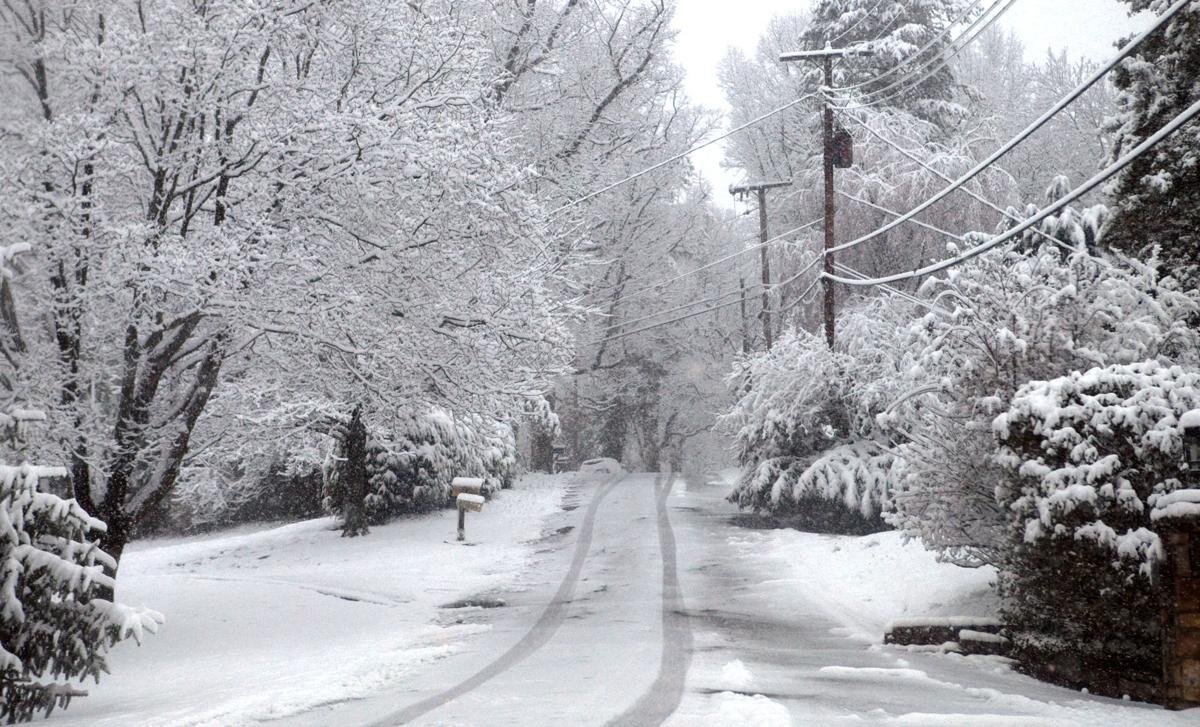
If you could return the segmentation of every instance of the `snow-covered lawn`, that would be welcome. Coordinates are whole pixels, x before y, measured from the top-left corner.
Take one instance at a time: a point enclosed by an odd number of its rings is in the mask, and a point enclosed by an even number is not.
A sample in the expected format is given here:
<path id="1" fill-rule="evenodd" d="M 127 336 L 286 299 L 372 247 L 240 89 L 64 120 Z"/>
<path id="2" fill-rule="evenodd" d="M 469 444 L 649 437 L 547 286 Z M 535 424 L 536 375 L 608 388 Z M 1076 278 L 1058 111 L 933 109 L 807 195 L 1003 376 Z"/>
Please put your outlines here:
<path id="1" fill-rule="evenodd" d="M 439 615 L 439 606 L 488 591 L 520 587 L 520 576 L 531 560 L 546 517 L 559 510 L 569 476 L 527 476 L 476 513 L 468 513 L 467 534 L 470 547 L 455 543 L 455 512 L 448 510 L 375 527 L 367 537 L 341 539 L 332 519 L 324 518 L 277 527 L 259 526 L 197 537 L 148 540 L 131 544 L 122 561 L 117 596 L 126 603 L 149 606 L 166 614 L 166 626 L 142 645 L 122 644 L 114 650 L 110 663 L 112 674 L 87 688 L 91 694 L 48 720 L 55 725 L 235 725 L 302 712 L 316 705 L 367 696 L 400 682 L 409 671 L 453 653 L 463 639 L 487 627 Z"/>
<path id="2" fill-rule="evenodd" d="M 967 569 L 937 561 L 932 553 L 915 541 L 905 542 L 901 534 L 894 531 L 859 537 L 827 535 L 779 529 L 747 532 L 741 537 L 730 540 L 732 545 L 749 553 L 764 552 L 777 562 L 781 580 L 802 583 L 805 594 L 821 606 L 829 617 L 844 624 L 845 634 L 862 641 L 879 643 L 890 621 L 903 618 L 952 615 L 995 616 L 998 603 L 991 586 L 996 576 L 993 568 Z"/>

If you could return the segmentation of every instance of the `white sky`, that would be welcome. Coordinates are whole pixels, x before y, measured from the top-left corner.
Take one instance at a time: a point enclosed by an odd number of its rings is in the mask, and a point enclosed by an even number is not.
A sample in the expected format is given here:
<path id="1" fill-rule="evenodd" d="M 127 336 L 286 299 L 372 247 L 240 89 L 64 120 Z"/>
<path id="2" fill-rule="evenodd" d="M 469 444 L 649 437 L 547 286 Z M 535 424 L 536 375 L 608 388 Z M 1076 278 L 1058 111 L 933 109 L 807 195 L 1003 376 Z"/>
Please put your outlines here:
<path id="1" fill-rule="evenodd" d="M 737 46 L 752 54 L 759 36 L 772 16 L 805 8 L 807 0 L 679 0 L 675 20 L 678 33 L 674 50 L 677 62 L 686 69 L 686 90 L 693 100 L 710 108 L 727 109 L 717 82 L 716 66 L 729 46 Z M 1024 41 L 1031 56 L 1040 56 L 1048 48 L 1068 50 L 1072 55 L 1104 60 L 1113 52 L 1112 42 L 1139 29 L 1140 23 L 1128 17 L 1125 5 L 1113 0 L 1020 0 L 999 22 L 1015 30 Z M 733 201 L 724 191 L 737 177 L 721 167 L 723 146 L 719 143 L 694 154 L 694 160 L 713 185 L 715 199 L 732 207 Z"/>

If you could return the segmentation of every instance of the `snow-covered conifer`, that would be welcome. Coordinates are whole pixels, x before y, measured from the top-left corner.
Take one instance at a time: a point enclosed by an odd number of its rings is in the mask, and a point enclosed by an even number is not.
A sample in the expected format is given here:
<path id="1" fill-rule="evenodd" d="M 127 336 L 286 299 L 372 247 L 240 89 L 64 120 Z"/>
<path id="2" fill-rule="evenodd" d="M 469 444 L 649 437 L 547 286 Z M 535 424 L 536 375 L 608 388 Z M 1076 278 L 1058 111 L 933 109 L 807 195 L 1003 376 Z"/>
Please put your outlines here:
<path id="1" fill-rule="evenodd" d="M 113 589 L 112 579 L 104 573 L 104 567 L 114 565 L 111 558 L 98 547 L 97 538 L 105 531 L 105 523 L 89 515 L 74 499 L 63 499 L 47 490 L 44 482 L 68 476 L 66 468 L 28 463 L 8 464 L 0 457 L 0 719 L 10 722 L 30 720 L 38 712 L 50 713 L 55 707 L 66 707 L 74 696 L 86 695 L 71 680 L 96 679 L 107 670 L 105 656 L 111 645 L 130 637 L 140 642 L 146 632 L 154 633 L 163 622 L 163 616 L 149 609 L 131 608 L 97 596 L 99 588 Z M 31 422 L 43 422 L 42 412 L 21 407 L 0 411 L 0 435 L 15 444 Z"/>
<path id="2" fill-rule="evenodd" d="M 1105 237 L 1106 245 L 1133 255 L 1143 255 L 1157 246 L 1160 259 L 1185 284 L 1194 288 L 1200 281 L 1200 213 L 1194 201 L 1200 196 L 1200 126 L 1191 123 L 1157 145 L 1151 153 L 1144 154 L 1115 178 L 1108 190 L 1114 200 L 1113 217 Z M 1190 2 L 1165 27 L 1142 43 L 1115 71 L 1112 79 L 1119 92 L 1117 112 L 1108 125 L 1114 136 L 1110 154 L 1114 159 L 1131 150 L 1200 97 L 1200 6 Z M 1164 12 L 1171 3 L 1165 0 L 1123 0 L 1132 11 Z"/>

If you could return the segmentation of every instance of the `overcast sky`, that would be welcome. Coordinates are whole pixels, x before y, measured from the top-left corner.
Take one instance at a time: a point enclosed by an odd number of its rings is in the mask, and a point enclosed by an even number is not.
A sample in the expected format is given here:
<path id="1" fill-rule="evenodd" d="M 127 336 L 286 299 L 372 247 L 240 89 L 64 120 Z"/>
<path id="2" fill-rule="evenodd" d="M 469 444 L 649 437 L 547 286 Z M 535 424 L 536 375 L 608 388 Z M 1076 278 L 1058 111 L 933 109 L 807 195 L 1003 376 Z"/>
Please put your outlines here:
<path id="1" fill-rule="evenodd" d="M 802 9 L 809 4 L 806 0 L 679 0 L 675 21 L 678 32 L 675 48 L 676 61 L 687 70 L 686 88 L 692 99 L 706 106 L 721 109 L 726 108 L 723 96 L 717 84 L 716 66 L 728 47 L 737 46 L 752 54 L 759 36 L 772 16 Z M 1126 6 L 1114 0 L 1019 0 L 999 22 L 1015 30 L 1025 42 L 1029 53 L 1040 56 L 1048 49 L 1067 49 L 1072 55 L 1104 60 L 1113 52 L 1112 42 L 1137 29 L 1140 24 L 1127 16 Z M 717 144 L 696 154 L 694 159 L 719 193 L 739 178 L 721 168 L 722 148 Z M 716 194 L 717 200 L 733 202 L 726 194 Z"/>

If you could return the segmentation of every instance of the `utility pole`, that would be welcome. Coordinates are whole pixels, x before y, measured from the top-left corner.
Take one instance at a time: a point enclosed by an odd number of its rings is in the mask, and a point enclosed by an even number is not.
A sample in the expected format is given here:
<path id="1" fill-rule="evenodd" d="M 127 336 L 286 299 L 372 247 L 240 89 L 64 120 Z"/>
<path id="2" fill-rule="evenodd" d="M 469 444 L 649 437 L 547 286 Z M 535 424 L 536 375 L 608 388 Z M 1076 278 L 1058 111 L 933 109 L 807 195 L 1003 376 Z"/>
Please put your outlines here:
<path id="1" fill-rule="evenodd" d="M 747 355 L 750 351 L 750 343 L 749 332 L 747 326 L 747 304 L 745 278 L 739 276 L 740 304 L 741 322 L 742 344 L 742 352 Z"/>
<path id="2" fill-rule="evenodd" d="M 831 250 L 835 245 L 835 220 L 836 212 L 834 184 L 834 167 L 849 167 L 852 163 L 848 134 L 842 142 L 842 149 L 835 142 L 833 109 L 826 98 L 823 117 L 824 232 L 824 272 L 828 275 L 823 279 L 824 297 L 824 326 L 828 345 L 832 350 L 835 340 L 835 292 L 832 281 L 828 276 L 834 273 L 834 254 Z M 825 89 L 833 88 L 833 58 L 856 55 L 873 55 L 873 50 L 866 48 L 848 48 L 834 49 L 827 43 L 825 49 L 816 51 L 783 52 L 778 59 L 783 63 L 803 60 L 818 60 L 822 62 Z"/>
<path id="3" fill-rule="evenodd" d="M 742 185 L 734 185 L 729 188 L 730 193 L 741 198 L 752 192 L 756 193 L 758 201 L 759 215 L 761 276 L 763 289 L 762 294 L 762 310 L 761 317 L 766 349 L 770 350 L 773 344 L 770 308 L 770 288 L 771 282 L 768 251 L 766 243 L 768 239 L 766 193 L 768 189 L 788 186 L 792 184 L 789 180 Z"/>

